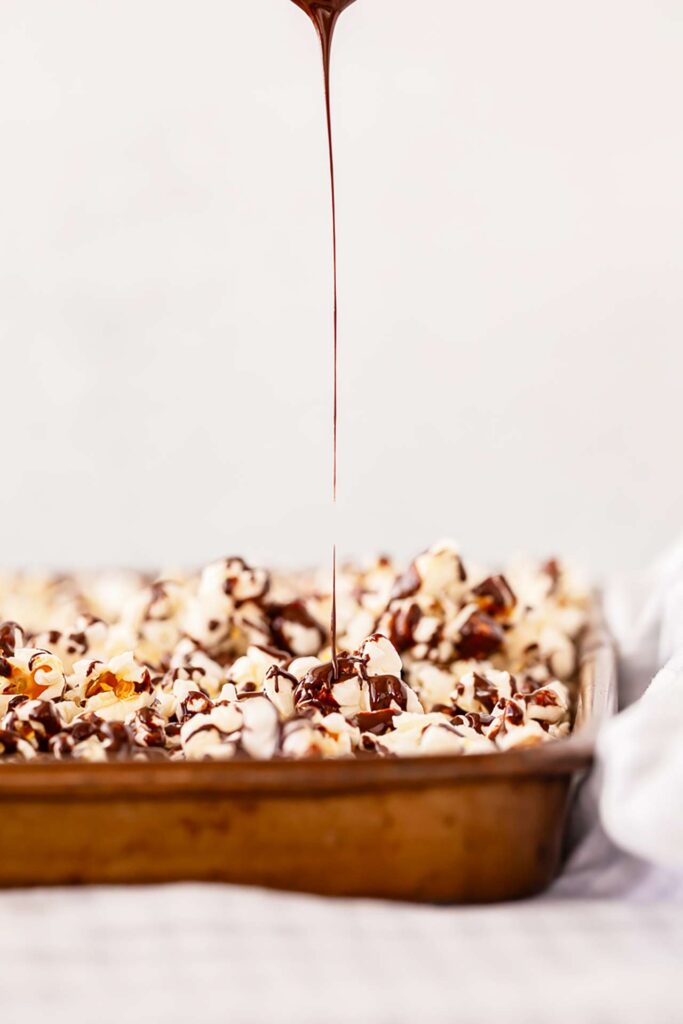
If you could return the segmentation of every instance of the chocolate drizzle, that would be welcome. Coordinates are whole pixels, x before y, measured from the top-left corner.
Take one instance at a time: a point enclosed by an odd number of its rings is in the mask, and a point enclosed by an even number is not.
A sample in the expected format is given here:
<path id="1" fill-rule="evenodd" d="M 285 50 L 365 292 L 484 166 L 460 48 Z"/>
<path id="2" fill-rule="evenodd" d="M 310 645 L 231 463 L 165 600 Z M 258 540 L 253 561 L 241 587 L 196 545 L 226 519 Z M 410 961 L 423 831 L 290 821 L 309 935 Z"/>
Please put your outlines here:
<path id="1" fill-rule="evenodd" d="M 332 39 L 337 20 L 342 11 L 351 4 L 354 0 L 293 0 L 311 19 L 317 31 L 321 44 L 324 84 L 324 94 L 328 147 L 332 229 L 333 309 L 333 446 L 332 501 L 336 505 L 337 485 L 337 438 L 338 416 L 338 340 L 337 317 L 338 302 L 337 287 L 337 240 L 334 161 L 330 90 L 330 70 Z M 338 670 L 336 615 L 336 542 L 332 552 L 332 603 L 330 627 L 333 670 L 336 679 Z"/>
<path id="2" fill-rule="evenodd" d="M 473 674 L 474 684 L 474 697 L 488 712 L 492 712 L 499 698 L 497 687 L 482 675 L 476 672 Z"/>
<path id="3" fill-rule="evenodd" d="M 402 710 L 406 710 L 407 700 L 405 692 L 400 680 L 396 677 L 391 675 L 381 675 L 368 677 L 369 702 L 372 711 L 389 710 L 394 703 Z"/>
<path id="4" fill-rule="evenodd" d="M 354 724 L 359 728 L 361 732 L 377 735 L 382 735 L 388 731 L 392 726 L 395 710 L 391 708 L 384 708 L 382 709 L 364 712 L 359 712 L 352 720 L 352 724 Z"/>
<path id="5" fill-rule="evenodd" d="M 325 714 L 339 710 L 339 705 L 333 696 L 332 691 L 335 681 L 351 678 L 353 674 L 353 669 L 346 665 L 346 660 L 343 655 L 338 658 L 336 667 L 331 663 L 324 663 L 317 666 L 307 673 L 298 685 L 295 691 L 294 698 L 297 711 L 304 713 L 308 710 L 318 710 Z"/>

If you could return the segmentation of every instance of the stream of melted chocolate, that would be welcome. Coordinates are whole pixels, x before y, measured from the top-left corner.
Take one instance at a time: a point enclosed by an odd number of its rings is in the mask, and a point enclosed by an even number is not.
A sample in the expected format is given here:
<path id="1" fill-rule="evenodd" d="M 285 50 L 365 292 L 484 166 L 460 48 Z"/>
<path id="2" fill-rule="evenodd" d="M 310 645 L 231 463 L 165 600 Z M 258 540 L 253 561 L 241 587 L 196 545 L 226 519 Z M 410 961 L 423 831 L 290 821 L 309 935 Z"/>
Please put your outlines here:
<path id="1" fill-rule="evenodd" d="M 321 45 L 323 68 L 325 109 L 327 129 L 332 222 L 333 316 L 333 455 L 332 494 L 333 504 L 336 504 L 337 482 L 337 435 L 338 413 L 338 341 L 337 318 L 337 249 L 335 183 L 330 91 L 330 63 L 333 34 L 339 14 L 355 0 L 293 0 L 311 19 L 317 31 Z M 332 557 L 332 605 L 330 626 L 333 670 L 335 679 L 337 675 L 336 598 L 336 543 L 334 543 Z"/>

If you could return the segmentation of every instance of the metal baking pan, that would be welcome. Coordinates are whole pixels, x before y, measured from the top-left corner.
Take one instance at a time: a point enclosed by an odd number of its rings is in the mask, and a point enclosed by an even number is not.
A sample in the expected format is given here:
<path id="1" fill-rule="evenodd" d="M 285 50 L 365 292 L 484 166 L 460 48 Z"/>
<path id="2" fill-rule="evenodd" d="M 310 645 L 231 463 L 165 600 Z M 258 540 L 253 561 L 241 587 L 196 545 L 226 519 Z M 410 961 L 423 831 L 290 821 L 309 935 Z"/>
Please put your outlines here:
<path id="1" fill-rule="evenodd" d="M 549 885 L 559 869 L 571 782 L 591 764 L 596 726 L 614 707 L 616 692 L 615 658 L 611 642 L 602 629 L 593 627 L 583 645 L 575 729 L 571 737 L 534 748 L 486 755 L 429 757 L 382 760 L 293 762 L 45 763 L 0 765 L 0 886 L 102 883 L 146 883 L 185 880 L 219 881 L 333 895 L 377 897 L 434 902 L 488 902 L 529 896 Z"/>

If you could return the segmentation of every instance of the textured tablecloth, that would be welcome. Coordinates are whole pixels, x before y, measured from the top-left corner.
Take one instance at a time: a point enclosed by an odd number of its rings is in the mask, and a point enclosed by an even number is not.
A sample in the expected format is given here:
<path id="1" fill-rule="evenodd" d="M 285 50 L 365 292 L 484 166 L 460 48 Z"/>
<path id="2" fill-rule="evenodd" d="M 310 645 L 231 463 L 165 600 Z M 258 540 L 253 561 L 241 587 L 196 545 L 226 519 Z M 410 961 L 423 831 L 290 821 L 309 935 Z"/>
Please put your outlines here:
<path id="1" fill-rule="evenodd" d="M 683 1019 L 681 968 L 683 949 L 683 905 L 610 901 L 538 901 L 478 909 L 401 906 L 363 901 L 337 901 L 212 886 L 12 892 L 0 896 L 0 1021 L 119 1024 L 123 1021 L 222 1024 L 334 1024 L 351 1021 L 361 1024 L 493 1024 L 497 1021 L 524 1024 L 679 1024 Z"/>

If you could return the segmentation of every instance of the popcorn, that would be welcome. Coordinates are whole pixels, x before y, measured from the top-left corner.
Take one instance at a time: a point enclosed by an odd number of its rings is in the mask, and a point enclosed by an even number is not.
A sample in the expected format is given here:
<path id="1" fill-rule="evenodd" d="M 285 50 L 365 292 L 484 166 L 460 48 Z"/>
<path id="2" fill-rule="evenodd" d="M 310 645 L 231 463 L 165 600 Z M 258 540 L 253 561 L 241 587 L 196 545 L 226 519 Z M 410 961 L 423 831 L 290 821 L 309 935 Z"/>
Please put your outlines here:
<path id="1" fill-rule="evenodd" d="M 0 728 L 0 757 L 4 756 L 15 755 L 24 760 L 30 760 L 36 756 L 35 748 L 30 743 L 11 731 Z"/>
<path id="2" fill-rule="evenodd" d="M 456 619 L 453 627 L 456 635 L 456 648 L 459 658 L 487 659 L 501 649 L 504 641 L 504 633 L 498 624 L 487 614 L 479 610 L 476 605 L 466 605 Z"/>
<path id="3" fill-rule="evenodd" d="M 0 626 L 0 655 L 7 657 L 14 655 L 16 649 L 25 646 L 24 630 L 15 621 L 5 621 Z"/>
<path id="4" fill-rule="evenodd" d="M 325 644 L 325 631 L 307 608 L 303 601 L 298 600 L 284 605 L 270 605 L 269 612 L 271 629 L 277 646 L 295 656 L 315 656 Z"/>
<path id="5" fill-rule="evenodd" d="M 428 662 L 415 664 L 413 671 L 413 679 L 421 698 L 427 706 L 431 707 L 448 705 L 451 699 L 451 695 L 456 684 L 456 677 L 451 670 L 439 667 Z"/>
<path id="6" fill-rule="evenodd" d="M 279 716 L 276 708 L 267 697 L 256 696 L 242 701 L 240 708 L 242 715 L 241 743 L 243 751 L 249 756 L 254 758 L 267 759 L 273 757 L 277 748 L 279 736 Z"/>
<path id="7" fill-rule="evenodd" d="M 497 747 L 502 750 L 535 746 L 545 741 L 547 736 L 536 722 L 530 722 L 525 724 L 521 724 L 517 727 L 510 727 L 509 725 L 500 733 L 496 733 Z"/>
<path id="8" fill-rule="evenodd" d="M 137 745 L 143 747 L 156 747 L 165 748 L 166 741 L 165 719 L 161 713 L 149 705 L 138 710 L 133 716 L 130 726 L 132 740 Z"/>
<path id="9" fill-rule="evenodd" d="M 124 649 L 132 642 L 139 658 L 149 665 L 160 666 L 167 652 L 174 649 L 181 637 L 180 623 L 185 609 L 186 596 L 181 584 L 175 581 L 159 579 L 129 598 L 121 612 L 116 638 Z M 110 653 L 124 653 L 113 649 Z"/>
<path id="10" fill-rule="evenodd" d="M 237 605 L 245 602 L 258 600 L 266 594 L 270 584 L 270 575 L 265 569 L 253 569 L 242 559 L 238 557 L 232 557 L 208 567 L 202 575 L 202 584 L 199 588 L 213 586 L 213 580 L 218 576 L 224 593 L 231 596 Z"/>
<path id="11" fill-rule="evenodd" d="M 568 735 L 572 720 L 578 639 L 586 622 L 591 593 L 560 561 L 512 564 L 503 575 L 466 566 L 455 543 L 442 540 L 401 568 L 384 556 L 364 566 L 344 565 L 338 573 L 337 657 L 332 663 L 328 622 L 332 600 L 326 578 L 300 574 L 273 574 L 235 557 L 215 561 L 198 573 L 173 573 L 155 578 L 133 573 L 105 573 L 94 577 L 0 576 L 0 680 L 0 761 L 48 758 L 93 761 L 158 758 L 195 760 L 472 755 L 533 746 Z"/>
<path id="12" fill-rule="evenodd" d="M 560 682 L 554 682 L 547 686 L 534 691 L 525 697 L 527 719 L 556 725 L 566 720 L 569 710 L 569 689 Z"/>
<path id="13" fill-rule="evenodd" d="M 184 757 L 189 760 L 215 759 L 222 760 L 229 759 L 235 756 L 237 745 L 235 730 L 227 732 L 220 728 L 218 723 L 213 720 L 211 714 L 200 713 L 187 720 L 180 729 L 180 739 Z"/>
<path id="14" fill-rule="evenodd" d="M 420 589 L 424 594 L 439 597 L 445 596 L 449 598 L 460 596 L 467 578 L 466 573 L 455 544 L 451 541 L 446 540 L 438 543 L 417 558 L 414 564 L 415 571 L 420 580 Z"/>
<path id="15" fill-rule="evenodd" d="M 263 691 L 277 710 L 282 720 L 286 720 L 294 716 L 294 692 L 299 681 L 296 676 L 276 665 L 272 665 L 266 673 L 263 684 Z"/>
<path id="16" fill-rule="evenodd" d="M 73 674 L 70 678 L 70 695 L 79 697 L 87 711 L 97 713 L 101 719 L 111 721 L 123 721 L 127 716 L 141 708 L 150 705 L 154 699 L 150 670 L 136 661 L 133 652 L 127 652 L 111 659 L 107 662 L 83 660 L 75 664 Z"/>
<path id="17" fill-rule="evenodd" d="M 508 619 L 514 610 L 516 603 L 516 597 L 505 577 L 501 575 L 495 575 L 486 578 L 472 588 L 472 593 L 480 608 L 489 615 L 496 619 Z"/>
<path id="18" fill-rule="evenodd" d="M 0 729 L 26 741 L 36 750 L 47 751 L 50 738 L 59 733 L 62 728 L 62 722 L 52 702 L 48 700 L 36 699 L 27 699 L 23 697 L 17 697 L 12 701 L 9 709 L 0 723 Z"/>
<path id="19" fill-rule="evenodd" d="M 250 757 L 264 759 L 272 757 L 275 753 L 279 738 L 279 720 L 276 708 L 266 697 L 257 696 L 251 699 L 222 703 L 188 717 L 180 728 L 180 739 L 184 756 L 192 760 L 209 758 L 228 759 L 242 752 Z"/>
<path id="20" fill-rule="evenodd" d="M 176 646 L 170 658 L 171 677 L 173 682 L 177 680 L 188 680 L 202 687 L 205 692 L 211 696 L 215 696 L 220 690 L 226 679 L 226 672 L 225 668 L 206 654 L 195 642 L 188 638 L 183 638 Z"/>
<path id="21" fill-rule="evenodd" d="M 0 656 L 0 693 L 49 698 L 61 696 L 65 687 L 65 678 L 60 660 L 48 651 L 20 646 L 10 656 Z"/>
<path id="22" fill-rule="evenodd" d="M 342 715 L 334 713 L 318 720 L 295 719 L 286 724 L 283 731 L 282 756 L 294 758 L 324 758 L 349 756 L 358 745 L 360 738 L 360 732 L 351 726 Z"/>
<path id="23" fill-rule="evenodd" d="M 382 737 L 376 744 L 379 751 L 396 756 L 424 756 L 446 754 L 489 753 L 496 749 L 491 742 L 475 733 L 468 735 L 466 731 L 449 721 L 447 717 L 437 712 L 423 715 L 402 714 L 395 721 L 393 730 Z"/>
<path id="24" fill-rule="evenodd" d="M 402 670 L 402 662 L 396 651 L 389 640 L 381 634 L 377 633 L 367 638 L 360 646 L 358 653 L 361 660 L 364 677 L 387 676 L 400 677 Z"/>
<path id="25" fill-rule="evenodd" d="M 262 648 L 252 645 L 247 649 L 247 653 L 236 660 L 228 673 L 229 680 L 235 684 L 238 690 L 262 690 L 267 673 L 271 667 L 279 665 L 283 660 L 281 656 L 276 656 Z"/>
<path id="26" fill-rule="evenodd" d="M 32 641 L 37 648 L 48 648 L 60 661 L 65 672 L 71 673 L 76 662 L 85 658 L 85 656 L 98 657 L 104 654 L 107 640 L 108 630 L 105 622 L 93 616 L 79 616 L 72 631 L 64 632 L 57 630 L 50 630 L 32 635 Z"/>
<path id="27" fill-rule="evenodd" d="M 423 710 L 417 695 L 401 679 L 402 668 L 401 659 L 389 640 L 380 634 L 374 634 L 365 640 L 355 654 L 338 656 L 336 675 L 332 663 L 320 663 L 311 667 L 299 682 L 294 695 L 295 705 L 299 712 L 314 711 L 329 714 L 339 711 L 363 731 L 366 727 L 374 731 L 380 724 L 389 725 L 394 714 L 406 710 L 417 713 Z"/>

